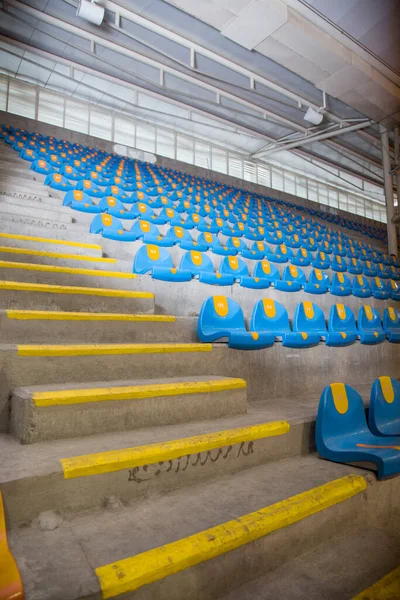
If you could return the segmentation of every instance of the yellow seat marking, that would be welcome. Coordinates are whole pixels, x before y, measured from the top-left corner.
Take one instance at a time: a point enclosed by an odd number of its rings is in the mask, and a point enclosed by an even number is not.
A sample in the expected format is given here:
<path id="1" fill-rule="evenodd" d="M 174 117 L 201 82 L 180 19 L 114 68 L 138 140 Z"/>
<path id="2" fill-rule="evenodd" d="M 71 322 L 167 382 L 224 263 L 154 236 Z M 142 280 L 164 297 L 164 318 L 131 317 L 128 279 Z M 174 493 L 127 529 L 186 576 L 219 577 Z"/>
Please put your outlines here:
<path id="1" fill-rule="evenodd" d="M 372 445 L 368 444 L 358 443 L 357 442 L 356 447 L 359 447 L 369 449 L 394 449 L 400 451 L 400 446 L 392 445 Z"/>
<path id="2" fill-rule="evenodd" d="M 99 567 L 96 570 L 104 600 L 133 591 L 141 587 L 240 547 L 353 497 L 366 489 L 367 485 L 363 476 L 351 474 L 342 478 L 334 480 L 228 522 L 171 543 L 113 563 Z"/>
<path id="3" fill-rule="evenodd" d="M 104 313 L 79 312 L 35 310 L 6 310 L 8 319 L 25 320 L 47 320 L 70 321 L 118 321 L 141 322 L 164 322 L 171 323 L 176 322 L 176 317 L 168 315 L 140 314 Z"/>
<path id="4" fill-rule="evenodd" d="M 23 600 L 24 596 L 23 585 L 17 564 L 8 546 L 4 509 L 1 491 L 0 492 L 0 600 Z"/>
<path id="5" fill-rule="evenodd" d="M 40 284 L 24 282 L 17 282 L 0 280 L 0 290 L 27 291 L 46 293 L 69 294 L 75 294 L 99 296 L 144 299 L 154 299 L 154 294 L 149 292 L 134 291 L 126 290 L 117 290 L 105 288 L 95 288 L 79 286 L 67 286 L 48 284 Z"/>
<path id="6" fill-rule="evenodd" d="M 17 262 L 6 261 L 0 260 L 0 268 L 10 268 L 17 269 L 59 273 L 78 274 L 105 277 L 111 277 L 127 279 L 135 279 L 137 274 L 114 271 L 110 271 L 91 269 L 69 267 L 31 263 Z"/>
<path id="7" fill-rule="evenodd" d="M 176 353 L 187 352 L 211 352 L 212 348 L 212 344 L 202 343 L 168 343 L 164 344 L 160 343 L 148 344 L 100 344 L 50 345 L 43 344 L 29 345 L 17 345 L 18 356 L 85 356 L 108 355 L 141 354 Z"/>
<path id="8" fill-rule="evenodd" d="M 69 458 L 61 459 L 65 479 L 113 472 L 148 464 L 171 460 L 188 454 L 192 454 L 240 443 L 288 433 L 290 429 L 289 423 L 285 421 L 277 421 L 256 425 L 226 430 L 197 436 L 130 448 L 109 451 Z"/>
<path id="9" fill-rule="evenodd" d="M 43 251 L 28 249 L 10 247 L 4 246 L 0 246 L 0 253 L 22 254 L 26 255 L 37 256 L 52 258 L 57 258 L 73 260 L 78 260 L 95 262 L 116 263 L 116 259 L 112 258 L 95 257 L 84 255 L 63 253 L 47 251 Z"/>
<path id="10" fill-rule="evenodd" d="M 129 400 L 160 397 L 165 396 L 174 396 L 186 394 L 192 394 L 207 393 L 246 388 L 246 381 L 242 379 L 214 379 L 199 381 L 192 381 L 125 386 L 120 386 L 100 388 L 75 389 L 58 391 L 42 392 L 35 392 L 32 397 L 35 405 L 39 407 L 78 404 L 92 402 Z"/>
<path id="11" fill-rule="evenodd" d="M 19 240 L 47 243 L 63 245 L 77 247 L 91 249 L 102 250 L 102 246 L 95 244 L 84 243 L 62 240 L 45 238 L 33 236 L 25 235 L 14 234 L 0 233 L 0 238 L 16 239 Z"/>
<path id="12" fill-rule="evenodd" d="M 400 598 L 400 568 L 399 566 L 377 582 L 353 598 L 353 600 L 396 600 Z"/>
<path id="13" fill-rule="evenodd" d="M 228 315 L 229 309 L 228 301 L 226 297 L 224 296 L 215 296 L 214 295 L 213 300 L 214 309 L 218 316 L 222 317 L 226 317 Z"/>
<path id="14" fill-rule="evenodd" d="M 330 386 L 333 399 L 335 407 L 339 414 L 346 414 L 348 409 L 349 404 L 346 389 L 344 383 L 334 383 L 330 385 Z"/>
<path id="15" fill-rule="evenodd" d="M 392 404 L 394 400 L 395 396 L 391 378 L 387 376 L 380 376 L 379 379 L 383 395 L 385 400 L 388 404 Z"/>

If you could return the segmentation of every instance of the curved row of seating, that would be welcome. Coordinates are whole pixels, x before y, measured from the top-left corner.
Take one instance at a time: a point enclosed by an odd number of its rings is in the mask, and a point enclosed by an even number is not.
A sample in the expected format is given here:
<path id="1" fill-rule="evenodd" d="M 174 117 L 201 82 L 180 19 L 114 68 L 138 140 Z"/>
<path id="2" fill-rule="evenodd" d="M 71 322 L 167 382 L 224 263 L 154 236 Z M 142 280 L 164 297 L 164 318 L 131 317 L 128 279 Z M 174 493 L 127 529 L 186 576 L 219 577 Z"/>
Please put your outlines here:
<path id="1" fill-rule="evenodd" d="M 306 301 L 299 303 L 296 307 L 291 328 L 287 311 L 282 304 L 266 297 L 255 304 L 250 321 L 250 331 L 246 329 L 243 311 L 237 302 L 224 296 L 212 296 L 203 303 L 198 320 L 198 339 L 203 342 L 227 341 L 230 348 L 249 350 L 271 347 L 276 341 L 281 341 L 283 346 L 294 348 L 307 348 L 318 345 L 322 339 L 327 346 L 347 346 L 358 340 L 363 344 L 373 345 L 381 343 L 387 339 L 393 343 L 400 343 L 400 312 L 392 307 L 385 308 L 383 316 L 383 325 L 379 312 L 367 304 L 359 309 L 357 322 L 351 309 L 343 304 L 336 304 L 331 307 L 327 326 L 322 309 L 313 303 Z"/>
<path id="2" fill-rule="evenodd" d="M 375 465 L 380 479 L 393 476 L 400 472 L 400 384 L 397 380 L 383 375 L 374 381 L 370 395 L 370 402 L 367 421 L 362 397 L 355 389 L 342 383 L 333 383 L 326 387 L 322 393 L 320 400 L 316 424 L 316 445 L 318 451 L 323 458 L 342 463 L 364 463 L 368 469 L 371 463 Z"/>

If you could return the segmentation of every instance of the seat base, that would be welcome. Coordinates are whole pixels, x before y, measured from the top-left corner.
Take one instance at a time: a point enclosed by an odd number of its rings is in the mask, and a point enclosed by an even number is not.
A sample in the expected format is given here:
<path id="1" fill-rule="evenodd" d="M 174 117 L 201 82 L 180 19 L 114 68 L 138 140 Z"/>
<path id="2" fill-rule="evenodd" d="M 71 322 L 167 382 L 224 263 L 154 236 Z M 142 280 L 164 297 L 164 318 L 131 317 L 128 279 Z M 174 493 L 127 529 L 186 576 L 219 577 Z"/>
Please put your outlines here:
<path id="1" fill-rule="evenodd" d="M 400 331 L 386 331 L 386 334 L 389 342 L 394 343 L 400 343 Z"/>
<path id="2" fill-rule="evenodd" d="M 352 344 L 356 342 L 357 337 L 357 333 L 333 332 L 327 332 L 325 342 L 327 346 L 339 347 L 343 346 L 347 346 Z"/>
<path id="3" fill-rule="evenodd" d="M 317 284 L 307 283 L 304 287 L 304 291 L 311 294 L 321 295 L 322 294 L 328 293 L 329 289 L 326 285 L 322 284 Z"/>
<path id="4" fill-rule="evenodd" d="M 373 291 L 372 294 L 374 298 L 382 300 L 385 300 L 390 298 L 390 293 L 387 291 Z"/>
<path id="5" fill-rule="evenodd" d="M 364 288 L 358 289 L 354 289 L 353 287 L 353 296 L 361 298 L 367 298 L 371 297 L 372 293 L 371 290 L 369 290 Z"/>
<path id="6" fill-rule="evenodd" d="M 359 332 L 360 339 L 360 343 L 362 344 L 371 345 L 375 345 L 384 342 L 386 339 L 386 334 L 382 332 L 372 331 L 369 331 L 365 332 Z"/>
<path id="7" fill-rule="evenodd" d="M 152 272 L 152 278 L 164 281 L 177 282 L 184 282 L 192 280 L 192 273 L 189 271 L 173 268 L 157 267 L 153 267 Z"/>
<path id="8" fill-rule="evenodd" d="M 239 280 L 240 286 L 243 287 L 253 289 L 265 289 L 269 287 L 270 283 L 267 279 L 263 278 L 254 277 L 246 276 L 242 276 Z"/>
<path id="9" fill-rule="evenodd" d="M 289 292 L 295 292 L 299 291 L 303 288 L 302 287 L 300 283 L 295 281 L 289 281 L 277 280 L 275 283 L 275 289 L 282 291 Z"/>
<path id="10" fill-rule="evenodd" d="M 275 336 L 273 334 L 267 333 L 250 332 L 244 331 L 246 332 L 232 332 L 229 337 L 228 347 L 245 350 L 253 350 L 265 348 L 270 347 L 274 344 L 275 340 Z"/>
<path id="11" fill-rule="evenodd" d="M 281 334 L 282 340 L 282 346 L 293 348 L 307 348 L 318 345 L 320 341 L 320 335 L 313 333 L 291 332 Z"/>
<path id="12" fill-rule="evenodd" d="M 226 286 L 230 286 L 234 284 L 234 277 L 230 275 L 225 275 L 216 273 L 203 272 L 199 274 L 199 281 L 206 284 L 213 285 Z"/>
<path id="13" fill-rule="evenodd" d="M 292 259 L 291 260 L 291 264 L 295 266 L 306 267 L 304 266 L 309 266 L 311 262 L 309 259 L 294 258 Z"/>
<path id="14" fill-rule="evenodd" d="M 348 296 L 352 294 L 352 290 L 350 287 L 344 286 L 333 286 L 335 287 L 331 287 L 330 292 L 332 295 L 341 296 Z"/>

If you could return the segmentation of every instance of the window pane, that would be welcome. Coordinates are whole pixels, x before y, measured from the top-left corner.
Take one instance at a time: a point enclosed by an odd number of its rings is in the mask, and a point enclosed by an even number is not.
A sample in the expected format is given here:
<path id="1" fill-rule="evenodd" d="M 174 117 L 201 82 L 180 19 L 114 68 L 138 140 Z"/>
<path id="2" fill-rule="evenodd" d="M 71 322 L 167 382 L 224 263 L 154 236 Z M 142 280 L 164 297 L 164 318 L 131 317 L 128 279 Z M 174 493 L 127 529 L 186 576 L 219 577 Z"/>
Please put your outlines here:
<path id="1" fill-rule="evenodd" d="M 366 199 L 364 203 L 365 205 L 365 216 L 368 218 L 373 218 L 372 202 L 367 200 Z"/>
<path id="2" fill-rule="evenodd" d="M 228 174 L 239 179 L 243 179 L 243 161 L 242 156 L 229 153 L 228 158 Z"/>
<path id="3" fill-rule="evenodd" d="M 267 187 L 271 187 L 271 175 L 270 168 L 266 166 L 260 165 L 258 165 L 258 182 L 259 184 Z"/>
<path id="4" fill-rule="evenodd" d="M 212 146 L 212 170 L 222 173 L 227 174 L 227 152 L 216 147 Z"/>
<path id="5" fill-rule="evenodd" d="M 347 194 L 343 192 L 339 192 L 339 207 L 341 210 L 348 211 L 348 196 Z"/>
<path id="6" fill-rule="evenodd" d="M 35 111 L 36 91 L 35 87 L 24 84 L 16 80 L 10 79 L 9 90 L 9 96 L 8 111 L 12 113 L 34 119 L 35 117 Z"/>
<path id="7" fill-rule="evenodd" d="M 156 141 L 157 139 L 156 153 L 163 156 L 175 159 L 175 138 L 174 133 L 161 129 L 157 129 L 156 134 L 157 136 Z"/>
<path id="8" fill-rule="evenodd" d="M 195 140 L 195 165 L 208 169 L 212 168 L 211 167 L 211 145 L 198 140 Z"/>
<path id="9" fill-rule="evenodd" d="M 105 111 L 98 109 L 91 108 L 90 115 L 90 135 L 103 139 L 111 140 L 112 136 L 112 115 L 110 111 Z"/>
<path id="10" fill-rule="evenodd" d="M 40 89 L 39 94 L 38 119 L 40 121 L 63 127 L 63 98 L 59 95 L 55 94 L 44 89 Z"/>
<path id="11" fill-rule="evenodd" d="M 296 175 L 296 195 L 303 198 L 307 198 L 307 182 L 305 177 L 298 175 Z"/>
<path id="12" fill-rule="evenodd" d="M 328 191 L 326 186 L 318 183 L 318 200 L 320 204 L 328 205 Z"/>
<path id="13" fill-rule="evenodd" d="M 272 167 L 272 188 L 278 190 L 284 190 L 283 179 L 283 171 L 274 167 Z"/>
<path id="14" fill-rule="evenodd" d="M 65 123 L 65 128 L 84 133 L 88 133 L 88 105 L 84 103 L 68 98 L 66 100 Z"/>
<path id="15" fill-rule="evenodd" d="M 128 146 L 134 149 L 135 145 L 135 123 L 132 119 L 128 119 L 121 115 L 115 115 L 114 132 L 114 141 Z"/>
<path id="16" fill-rule="evenodd" d="M 186 163 L 193 164 L 194 162 L 194 142 L 193 138 L 191 138 L 178 134 L 177 137 L 177 159 Z"/>
<path id="17" fill-rule="evenodd" d="M 244 160 L 243 164 L 244 168 L 244 180 L 256 183 L 257 182 L 256 167 L 255 163 L 248 161 Z"/>
<path id="18" fill-rule="evenodd" d="M 284 191 L 293 195 L 295 195 L 296 191 L 295 184 L 295 177 L 294 173 L 284 172 Z"/>
<path id="19" fill-rule="evenodd" d="M 318 202 L 318 189 L 316 181 L 308 180 L 308 199 L 311 201 Z"/>
<path id="20" fill-rule="evenodd" d="M 138 148 L 150 152 L 155 152 L 155 127 L 142 123 L 137 122 L 136 143 L 136 148 Z"/>
<path id="21" fill-rule="evenodd" d="M 0 110 L 6 111 L 7 84 L 7 80 L 4 78 L 0 78 Z"/>
<path id="22" fill-rule="evenodd" d="M 336 208 L 340 207 L 339 206 L 338 195 L 338 190 L 333 188 L 328 188 L 328 196 L 329 206 Z"/>

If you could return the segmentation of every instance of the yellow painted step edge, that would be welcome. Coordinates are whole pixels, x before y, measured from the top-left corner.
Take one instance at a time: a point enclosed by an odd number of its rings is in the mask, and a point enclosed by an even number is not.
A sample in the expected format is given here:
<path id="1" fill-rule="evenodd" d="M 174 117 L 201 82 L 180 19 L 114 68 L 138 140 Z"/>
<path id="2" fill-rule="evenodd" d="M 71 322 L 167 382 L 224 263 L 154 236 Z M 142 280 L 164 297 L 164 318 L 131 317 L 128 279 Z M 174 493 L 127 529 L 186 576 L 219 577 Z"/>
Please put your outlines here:
<path id="1" fill-rule="evenodd" d="M 40 392 L 33 393 L 32 400 L 36 406 L 41 407 L 78 404 L 92 402 L 130 400 L 190 394 L 210 393 L 237 389 L 246 388 L 246 383 L 244 379 L 223 379 L 150 384 L 144 385 L 120 386 L 100 388 L 76 389 L 58 391 Z"/>
<path id="2" fill-rule="evenodd" d="M 399 566 L 377 582 L 353 598 L 353 600 L 399 600 L 400 596 L 400 566 Z"/>
<path id="3" fill-rule="evenodd" d="M 189 454 L 194 454 L 217 448 L 273 436 L 283 435 L 289 432 L 291 426 L 285 421 L 277 421 L 257 425 L 232 429 L 159 443 L 103 452 L 64 459 L 61 459 L 65 479 L 108 473 L 159 462 L 171 460 Z"/>
<path id="4" fill-rule="evenodd" d="M 154 294 L 150 292 L 146 292 L 125 290 L 117 290 L 105 288 L 94 288 L 82 286 L 68 286 L 49 284 L 40 284 L 25 282 L 19 282 L 0 280 L 0 290 L 27 291 L 46 293 L 69 294 L 75 294 L 101 296 L 127 298 L 154 299 Z"/>
<path id="5" fill-rule="evenodd" d="M 86 255 L 72 254 L 48 251 L 41 251 L 32 249 L 14 248 L 15 247 L 0 246 L 0 253 L 20 254 L 52 258 L 57 258 L 81 261 L 99 262 L 106 263 L 110 263 L 114 264 L 117 262 L 115 258 L 95 257 Z"/>
<path id="6" fill-rule="evenodd" d="M 0 260 L 0 268 L 8 268 L 37 271 L 76 274 L 104 277 L 111 277 L 129 279 L 135 279 L 136 275 L 132 273 L 128 273 L 115 271 L 110 271 L 90 269 L 67 267 L 51 265 L 43 265 L 41 264 L 5 261 Z"/>
<path id="7" fill-rule="evenodd" d="M 45 243 L 64 245 L 73 247 L 77 247 L 91 249 L 102 250 L 101 246 L 97 244 L 93 244 L 54 239 L 31 236 L 26 235 L 14 234 L 0 233 L 0 238 L 13 239 Z"/>
<path id="8" fill-rule="evenodd" d="M 96 574 L 99 580 L 103 600 L 129 592 L 173 574 L 233 550 L 346 500 L 365 490 L 367 485 L 365 479 L 358 475 L 350 475 L 330 482 L 236 519 L 177 541 L 96 569 Z"/>
<path id="9" fill-rule="evenodd" d="M 31 345 L 17 345 L 18 356 L 74 356 L 140 354 L 178 353 L 191 352 L 210 352 L 213 344 L 203 343 L 144 343 L 142 344 L 90 344 L 68 345 L 47 345 L 43 344 Z"/>
<path id="10" fill-rule="evenodd" d="M 169 315 L 141 314 L 104 313 L 77 312 L 61 311 L 54 311 L 20 310 L 6 310 L 8 319 L 23 320 L 46 320 L 69 321 L 113 321 L 136 322 L 145 322 L 150 323 L 154 322 L 167 323 L 172 323 L 176 322 L 176 317 Z"/>
<path id="11" fill-rule="evenodd" d="M 23 586 L 20 574 L 15 560 L 8 546 L 3 501 L 1 491 L 0 492 L 0 600 L 24 600 L 24 595 Z"/>

